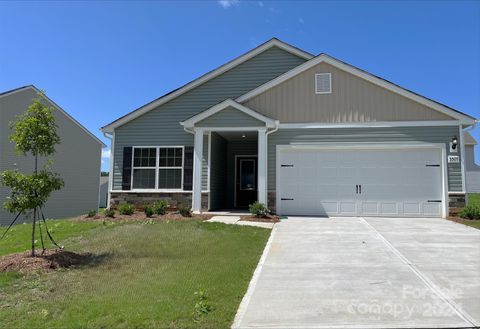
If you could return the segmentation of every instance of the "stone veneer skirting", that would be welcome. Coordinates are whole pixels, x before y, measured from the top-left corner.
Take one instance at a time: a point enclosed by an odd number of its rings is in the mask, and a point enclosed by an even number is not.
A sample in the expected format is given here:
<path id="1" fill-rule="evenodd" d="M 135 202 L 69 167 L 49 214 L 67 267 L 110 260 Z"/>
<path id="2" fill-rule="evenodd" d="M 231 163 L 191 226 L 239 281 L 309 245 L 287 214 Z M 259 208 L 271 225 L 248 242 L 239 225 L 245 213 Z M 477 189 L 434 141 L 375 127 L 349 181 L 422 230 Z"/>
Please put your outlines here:
<path id="1" fill-rule="evenodd" d="M 191 207 L 192 203 L 192 193 L 190 192 L 167 193 L 163 192 L 150 192 L 146 193 L 128 192 L 112 192 L 111 195 L 110 206 L 115 207 L 119 205 L 119 204 L 128 203 L 134 204 L 136 206 L 142 206 L 146 203 L 152 203 L 161 199 L 167 200 L 171 208 L 177 209 L 180 206 L 186 206 Z M 202 210 L 208 210 L 208 193 L 202 193 Z"/>
<path id="2" fill-rule="evenodd" d="M 466 195 L 461 193 L 460 194 L 454 193 L 456 194 L 449 194 L 448 197 L 448 207 L 451 208 L 460 208 L 465 207 L 466 203 Z"/>

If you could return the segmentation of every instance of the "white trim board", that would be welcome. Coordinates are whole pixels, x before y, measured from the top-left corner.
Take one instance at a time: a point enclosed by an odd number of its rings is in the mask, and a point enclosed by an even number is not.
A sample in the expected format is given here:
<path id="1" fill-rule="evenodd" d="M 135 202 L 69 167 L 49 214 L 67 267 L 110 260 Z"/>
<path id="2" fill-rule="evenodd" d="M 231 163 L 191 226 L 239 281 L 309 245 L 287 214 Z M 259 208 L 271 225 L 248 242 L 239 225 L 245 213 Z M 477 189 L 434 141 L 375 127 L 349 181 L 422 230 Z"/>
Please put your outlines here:
<path id="1" fill-rule="evenodd" d="M 101 128 L 102 131 L 107 132 L 111 132 L 116 128 L 123 125 L 132 120 L 167 102 L 206 82 L 241 64 L 267 50 L 273 47 L 277 47 L 302 58 L 309 60 L 314 57 L 313 55 L 279 40 L 273 37 L 272 39 L 229 62 L 188 83 L 182 87 L 159 98 L 137 109 Z"/>
<path id="2" fill-rule="evenodd" d="M 179 123 L 186 128 L 193 128 L 195 124 L 229 107 L 233 107 L 235 109 L 260 121 L 264 122 L 267 128 L 275 128 L 275 120 L 271 119 L 243 105 L 238 103 L 231 99 L 228 99 L 196 115 L 182 122 Z"/>
<path id="3" fill-rule="evenodd" d="M 392 83 L 377 77 L 353 66 L 338 60 L 325 54 L 320 54 L 320 55 L 300 65 L 272 80 L 252 90 L 237 98 L 236 101 L 242 103 L 254 97 L 259 95 L 272 88 L 301 73 L 323 62 L 354 75 L 393 92 L 440 112 L 460 121 L 462 124 L 469 125 L 474 124 L 477 120 L 474 118 L 450 108 L 444 105 L 417 94 Z"/>
<path id="4" fill-rule="evenodd" d="M 280 123 L 279 126 L 280 129 L 298 129 L 321 128 L 365 128 L 398 127 L 408 127 L 431 126 L 459 126 L 459 120 L 438 120 L 436 121 L 387 121 L 369 122 L 325 123 Z"/>
<path id="5" fill-rule="evenodd" d="M 45 94 L 44 95 L 47 101 L 53 105 L 53 107 L 62 113 L 97 142 L 103 147 L 108 147 L 104 143 L 86 128 L 81 124 L 74 118 L 64 110 Z M 22 87 L 5 92 L 4 93 L 0 95 L 0 98 L 6 97 L 26 90 L 31 89 L 37 93 L 38 93 L 42 92 L 38 88 L 33 85 L 30 85 Z"/>

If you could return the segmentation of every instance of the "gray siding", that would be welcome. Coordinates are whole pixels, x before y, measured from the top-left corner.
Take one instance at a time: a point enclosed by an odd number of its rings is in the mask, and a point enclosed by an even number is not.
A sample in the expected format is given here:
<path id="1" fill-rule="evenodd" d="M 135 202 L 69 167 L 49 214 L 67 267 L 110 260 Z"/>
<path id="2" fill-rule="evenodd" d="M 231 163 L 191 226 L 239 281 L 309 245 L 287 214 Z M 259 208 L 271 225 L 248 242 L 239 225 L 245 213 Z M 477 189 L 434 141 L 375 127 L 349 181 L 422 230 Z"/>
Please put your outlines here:
<path id="1" fill-rule="evenodd" d="M 229 209 L 234 208 L 234 202 L 235 180 L 235 167 L 236 163 L 235 158 L 236 155 L 245 155 L 243 156 L 257 155 L 258 150 L 258 146 L 257 141 L 239 142 L 241 141 L 232 141 L 228 143 L 227 150 L 227 181 L 226 188 L 227 186 L 226 201 L 226 208 Z"/>
<path id="2" fill-rule="evenodd" d="M 212 151 L 211 160 L 210 205 L 210 210 L 215 210 L 225 208 L 226 192 L 226 186 L 227 168 L 226 164 L 227 158 L 227 143 L 225 139 L 216 133 L 212 133 L 211 145 Z"/>
<path id="3" fill-rule="evenodd" d="M 275 191 L 276 187 L 276 145 L 287 145 L 293 143 L 333 143 L 338 144 L 344 142 L 367 142 L 371 143 L 406 142 L 446 143 L 448 153 L 449 148 L 448 144 L 454 136 L 458 136 L 459 132 L 459 127 L 455 126 L 445 126 L 441 127 L 409 127 L 387 128 L 347 128 L 331 129 L 282 129 L 268 136 L 268 191 Z M 448 178 L 449 192 L 462 191 L 462 183 L 461 168 L 460 164 L 449 163 L 448 166 Z M 456 154 L 460 155 L 460 150 Z"/>
<path id="4" fill-rule="evenodd" d="M 58 133 L 61 138 L 61 144 L 57 146 L 52 169 L 60 174 L 65 182 L 65 187 L 60 191 L 53 193 L 44 211 L 45 215 L 50 218 L 62 218 L 74 216 L 86 213 L 89 209 L 97 209 L 99 200 L 100 165 L 101 161 L 101 144 L 95 140 L 74 122 L 64 114 L 57 110 L 54 113 L 58 127 Z M 14 121 L 16 116 L 24 112 L 37 94 L 33 89 L 27 89 L 0 98 L 0 170 L 12 169 L 16 168 L 25 172 L 34 171 L 32 158 L 16 154 L 13 144 L 9 142 L 9 136 L 12 132 L 9 128 L 9 122 Z M 0 186 L 0 198 L 2 204 L 0 211 L 0 224 L 7 224 L 12 219 L 12 215 L 3 210 L 3 202 L 10 192 L 5 188 Z M 26 220 L 22 218 L 20 222 Z"/>
<path id="5" fill-rule="evenodd" d="M 397 121 L 430 120 L 448 120 L 452 118 L 400 95 L 325 63 L 321 63 L 249 100 L 243 104 L 269 117 L 280 120 L 282 123 L 309 122 L 335 123 L 348 122 Z M 332 94 L 315 94 L 315 73 L 332 73 Z"/>
<path id="6" fill-rule="evenodd" d="M 200 127 L 237 127 L 260 126 L 265 126 L 264 122 L 254 118 L 232 107 L 229 107 L 195 124 L 195 126 Z"/>
<path id="7" fill-rule="evenodd" d="M 467 171 L 480 171 L 480 166 L 475 163 L 475 158 L 474 145 L 465 145 L 465 166 Z"/>
<path id="8" fill-rule="evenodd" d="M 217 77 L 197 87 L 169 102 L 137 118 L 115 130 L 115 137 L 113 173 L 113 189 L 121 189 L 121 175 L 124 146 L 145 145 L 178 145 L 193 146 L 193 135 L 185 132 L 179 123 L 191 117 L 228 98 L 235 98 L 255 88 L 306 61 L 281 49 L 274 47 L 266 51 Z"/>

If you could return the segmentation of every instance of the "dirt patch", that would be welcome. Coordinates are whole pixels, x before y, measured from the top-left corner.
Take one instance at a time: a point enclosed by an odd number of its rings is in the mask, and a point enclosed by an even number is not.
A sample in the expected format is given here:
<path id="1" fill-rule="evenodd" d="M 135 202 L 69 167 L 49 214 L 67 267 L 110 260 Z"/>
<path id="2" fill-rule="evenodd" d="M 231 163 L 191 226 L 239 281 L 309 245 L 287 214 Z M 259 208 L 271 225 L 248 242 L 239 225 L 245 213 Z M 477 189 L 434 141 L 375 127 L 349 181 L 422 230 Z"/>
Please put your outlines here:
<path id="1" fill-rule="evenodd" d="M 262 222 L 272 223 L 276 223 L 280 221 L 280 219 L 278 216 L 274 215 L 266 215 L 260 218 L 253 215 L 249 215 L 245 216 L 241 216 L 240 219 L 242 221 Z"/>
<path id="2" fill-rule="evenodd" d="M 56 249 L 57 250 L 46 250 L 42 255 L 42 251 L 37 251 L 37 257 L 31 257 L 31 252 L 18 253 L 0 257 L 0 272 L 18 271 L 23 273 L 40 271 L 41 272 L 45 272 L 63 268 L 68 268 L 83 265 L 94 265 L 103 259 L 108 255 L 94 255 L 90 253 L 76 253 L 68 251 Z"/>
<path id="3" fill-rule="evenodd" d="M 214 216 L 212 215 L 196 214 L 189 217 L 184 217 L 177 212 L 169 212 L 164 215 L 154 215 L 150 218 L 146 217 L 145 213 L 141 211 L 136 211 L 131 215 L 122 215 L 115 211 L 115 218 L 108 217 L 102 214 L 97 215 L 93 217 L 88 217 L 85 215 L 80 216 L 75 218 L 75 220 L 88 221 L 101 221 L 105 220 L 110 221 L 123 221 L 142 222 L 150 220 L 155 221 L 176 221 L 192 219 L 199 220 L 207 220 Z"/>

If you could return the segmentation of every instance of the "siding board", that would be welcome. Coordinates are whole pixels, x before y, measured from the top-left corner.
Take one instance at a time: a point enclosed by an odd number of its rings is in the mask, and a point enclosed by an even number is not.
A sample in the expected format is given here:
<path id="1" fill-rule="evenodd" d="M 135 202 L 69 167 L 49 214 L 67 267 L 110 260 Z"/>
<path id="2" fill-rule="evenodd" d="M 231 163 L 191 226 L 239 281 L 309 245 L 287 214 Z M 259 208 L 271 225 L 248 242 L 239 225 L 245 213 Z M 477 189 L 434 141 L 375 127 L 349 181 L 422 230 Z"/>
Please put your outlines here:
<path id="1" fill-rule="evenodd" d="M 178 145 L 193 146 L 193 135 L 185 132 L 179 123 L 228 98 L 235 98 L 267 82 L 304 62 L 306 60 L 273 46 L 268 50 L 241 64 L 236 67 L 143 115 L 122 126 L 115 129 L 115 143 L 113 159 L 113 189 L 117 190 L 121 188 L 122 151 L 124 146 L 145 145 Z"/>
<path id="2" fill-rule="evenodd" d="M 277 119 L 284 123 L 306 123 L 310 122 L 337 123 L 391 121 L 451 120 L 453 119 L 446 115 L 351 74 L 326 63 L 321 63 L 247 101 L 243 104 L 269 117 Z M 315 73 L 332 73 L 332 94 L 315 94 Z"/>

